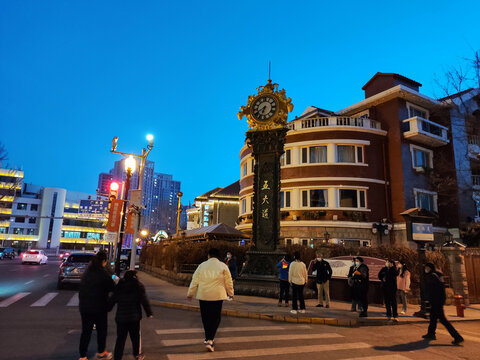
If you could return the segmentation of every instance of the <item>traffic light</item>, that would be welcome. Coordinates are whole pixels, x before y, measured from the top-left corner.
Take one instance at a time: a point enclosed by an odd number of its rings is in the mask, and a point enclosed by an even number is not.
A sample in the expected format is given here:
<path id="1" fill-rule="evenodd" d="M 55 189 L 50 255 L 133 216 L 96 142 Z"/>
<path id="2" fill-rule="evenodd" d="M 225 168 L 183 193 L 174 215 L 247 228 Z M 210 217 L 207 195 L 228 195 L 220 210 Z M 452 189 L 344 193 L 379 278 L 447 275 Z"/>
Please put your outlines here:
<path id="1" fill-rule="evenodd" d="M 118 196 L 119 184 L 116 182 L 111 182 L 110 185 L 109 200 L 110 202 L 113 200 L 118 198 Z"/>

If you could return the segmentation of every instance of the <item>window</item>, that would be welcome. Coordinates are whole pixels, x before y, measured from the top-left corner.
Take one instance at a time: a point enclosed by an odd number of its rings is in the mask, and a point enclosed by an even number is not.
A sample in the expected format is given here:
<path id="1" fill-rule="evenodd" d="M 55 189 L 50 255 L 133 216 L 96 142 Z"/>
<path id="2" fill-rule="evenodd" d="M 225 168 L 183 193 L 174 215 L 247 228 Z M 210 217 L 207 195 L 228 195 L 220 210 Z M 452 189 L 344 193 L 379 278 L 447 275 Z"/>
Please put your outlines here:
<path id="1" fill-rule="evenodd" d="M 254 173 L 255 161 L 253 158 L 251 161 L 251 173 Z"/>
<path id="2" fill-rule="evenodd" d="M 315 146 L 309 148 L 310 154 L 310 163 L 326 163 L 327 161 L 327 146 Z"/>
<path id="3" fill-rule="evenodd" d="M 28 221 L 30 224 L 35 224 L 36 222 L 36 217 L 30 217 Z"/>
<path id="4" fill-rule="evenodd" d="M 285 157 L 286 163 L 287 165 L 291 164 L 291 150 L 289 149 L 288 148 L 285 152 Z"/>
<path id="5" fill-rule="evenodd" d="M 22 228 L 14 228 L 13 231 L 14 229 L 14 234 L 21 235 L 25 234 L 24 233 L 24 229 Z"/>
<path id="6" fill-rule="evenodd" d="M 30 206 L 30 210 L 33 211 L 38 211 L 38 204 L 31 204 Z"/>
<path id="7" fill-rule="evenodd" d="M 431 211 L 437 211 L 436 202 L 436 193 L 426 192 L 413 190 L 415 191 L 415 199 L 416 207 L 423 209 L 425 209 Z"/>
<path id="8" fill-rule="evenodd" d="M 292 245 L 292 239 L 290 238 L 286 239 L 285 238 L 286 245 Z"/>
<path id="9" fill-rule="evenodd" d="M 340 204 L 339 202 L 340 207 L 351 208 L 366 208 L 366 203 L 365 190 L 347 189 L 339 189 L 339 198 Z"/>
<path id="10" fill-rule="evenodd" d="M 35 235 L 35 229 L 29 228 L 31 229 L 27 229 L 27 235 Z"/>
<path id="11" fill-rule="evenodd" d="M 308 163 L 308 158 L 307 156 L 308 148 L 302 148 L 302 163 Z"/>
<path id="12" fill-rule="evenodd" d="M 253 197 L 251 197 L 250 200 L 250 211 L 253 211 Z"/>
<path id="13" fill-rule="evenodd" d="M 428 112 L 425 110 L 415 106 L 408 104 L 408 106 L 409 118 L 416 117 L 416 116 L 419 117 L 426 119 L 428 119 Z"/>
<path id="14" fill-rule="evenodd" d="M 16 223 L 25 223 L 25 217 L 16 217 L 15 220 Z"/>
<path id="15" fill-rule="evenodd" d="M 243 176 L 246 176 L 247 174 L 247 163 L 244 163 L 243 166 Z"/>
<path id="16" fill-rule="evenodd" d="M 363 153 L 363 146 L 347 145 L 337 145 L 337 162 L 342 163 L 363 163 L 364 158 Z"/>
<path id="17" fill-rule="evenodd" d="M 315 189 L 313 190 L 302 190 L 302 206 L 305 207 L 328 207 L 328 190 L 324 189 Z"/>
<path id="18" fill-rule="evenodd" d="M 290 191 L 281 191 L 280 194 L 280 208 L 286 208 L 290 207 Z"/>
<path id="19" fill-rule="evenodd" d="M 419 147 L 418 146 L 410 145 L 410 147 L 412 155 L 412 164 L 414 168 L 433 168 L 433 152 L 430 150 Z"/>
<path id="20" fill-rule="evenodd" d="M 27 210 L 27 204 L 25 203 L 18 203 L 17 206 L 17 210 Z"/>
<path id="21" fill-rule="evenodd" d="M 246 199 L 243 199 L 242 202 L 242 214 L 246 213 Z"/>
<path id="22" fill-rule="evenodd" d="M 304 246 L 308 246 L 308 239 L 302 239 L 302 245 Z"/>

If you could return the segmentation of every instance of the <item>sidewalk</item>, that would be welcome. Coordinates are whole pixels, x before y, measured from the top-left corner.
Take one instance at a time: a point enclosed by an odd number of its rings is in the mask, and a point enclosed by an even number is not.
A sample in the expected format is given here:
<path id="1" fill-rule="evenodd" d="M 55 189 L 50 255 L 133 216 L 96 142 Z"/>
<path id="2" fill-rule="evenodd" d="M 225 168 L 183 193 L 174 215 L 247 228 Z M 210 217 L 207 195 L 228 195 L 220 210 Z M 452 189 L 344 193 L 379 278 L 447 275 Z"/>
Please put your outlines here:
<path id="1" fill-rule="evenodd" d="M 427 323 L 427 319 L 413 317 L 413 313 L 418 310 L 419 305 L 409 305 L 406 315 L 399 315 L 399 323 L 394 323 L 386 319 L 385 308 L 374 305 L 369 305 L 368 318 L 359 318 L 358 313 L 350 312 L 350 303 L 338 301 L 331 301 L 329 309 L 314 307 L 318 302 L 314 299 L 306 299 L 306 313 L 294 315 L 290 313 L 291 307 L 277 307 L 277 299 L 238 295 L 234 297 L 234 301 L 224 301 L 222 314 L 230 316 L 298 323 L 306 323 L 342 326 L 358 326 Z M 186 296 L 188 287 L 177 286 L 143 272 L 139 272 L 139 277 L 146 287 L 148 295 L 153 305 L 195 311 L 199 311 L 198 300 L 187 301 Z M 445 314 L 451 322 L 480 320 L 480 303 L 465 308 L 465 318 L 456 317 L 456 308 L 452 306 L 445 306 Z"/>

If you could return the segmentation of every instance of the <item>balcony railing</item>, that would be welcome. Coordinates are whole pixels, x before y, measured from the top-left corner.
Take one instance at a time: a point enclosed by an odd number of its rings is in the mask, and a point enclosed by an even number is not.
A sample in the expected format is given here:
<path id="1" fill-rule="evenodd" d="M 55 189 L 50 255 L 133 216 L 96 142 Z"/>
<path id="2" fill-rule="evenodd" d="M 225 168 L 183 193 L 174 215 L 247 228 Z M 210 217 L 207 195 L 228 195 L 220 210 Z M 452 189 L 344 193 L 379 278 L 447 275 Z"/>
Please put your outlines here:
<path id="1" fill-rule="evenodd" d="M 472 175 L 472 184 L 474 188 L 480 188 L 480 175 Z"/>
<path id="2" fill-rule="evenodd" d="M 377 121 L 366 118 L 346 117 L 335 117 L 318 117 L 307 119 L 300 119 L 291 121 L 287 126 L 292 130 L 298 130 L 311 128 L 334 127 L 348 127 L 357 128 L 372 129 L 381 130 L 381 124 Z"/>
<path id="3" fill-rule="evenodd" d="M 475 145 L 480 146 L 480 136 L 476 135 L 468 135 L 468 144 L 471 145 Z"/>
<path id="4" fill-rule="evenodd" d="M 404 126 L 404 137 L 410 139 L 417 141 L 426 145 L 436 147 L 445 145 L 449 143 L 449 140 L 447 136 L 447 128 L 443 126 L 421 117 L 416 116 L 408 119 L 403 120 Z"/>

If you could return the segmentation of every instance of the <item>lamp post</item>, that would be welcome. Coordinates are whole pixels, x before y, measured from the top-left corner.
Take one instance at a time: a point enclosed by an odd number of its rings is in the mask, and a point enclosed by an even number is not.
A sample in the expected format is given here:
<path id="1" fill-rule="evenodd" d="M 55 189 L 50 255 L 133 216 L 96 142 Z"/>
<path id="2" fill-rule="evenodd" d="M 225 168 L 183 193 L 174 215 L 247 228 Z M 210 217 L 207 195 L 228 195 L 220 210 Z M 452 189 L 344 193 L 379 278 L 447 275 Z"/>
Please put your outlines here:
<path id="1" fill-rule="evenodd" d="M 179 227 L 180 215 L 182 210 L 181 207 L 181 198 L 183 195 L 182 191 L 177 193 L 178 199 L 177 216 L 177 222 L 176 233 L 177 239 L 178 241 Z"/>
<path id="2" fill-rule="evenodd" d="M 112 141 L 112 148 L 110 152 L 140 159 L 140 164 L 138 180 L 138 190 L 142 191 L 144 170 L 147 156 L 152 149 L 154 142 L 154 136 L 149 133 L 146 137 L 148 142 L 147 149 L 143 148 L 141 154 L 133 154 L 122 152 L 116 151 L 118 139 L 118 137 L 114 137 Z M 130 262 L 130 268 L 135 270 L 136 254 L 136 242 L 132 240 L 132 254 Z M 140 226 L 140 214 L 139 212 L 138 224 L 134 230 L 133 239 L 136 239 L 137 237 Z M 139 203 L 134 205 L 140 205 Z"/>
<path id="3" fill-rule="evenodd" d="M 379 222 L 373 223 L 372 226 L 372 233 L 374 234 L 378 234 L 379 238 L 379 245 L 383 244 L 382 243 L 382 236 L 384 235 L 388 235 L 391 228 L 391 225 L 387 223 L 387 219 L 383 219 Z"/>
<path id="4" fill-rule="evenodd" d="M 326 228 L 325 227 L 324 239 L 324 243 L 328 243 L 330 238 L 330 234 L 328 232 Z"/>
<path id="5" fill-rule="evenodd" d="M 115 272 L 118 276 L 120 273 L 120 265 L 121 251 L 123 242 L 123 238 L 125 227 L 125 220 L 127 209 L 128 194 L 130 186 L 131 178 L 133 172 L 134 172 L 136 165 L 135 159 L 131 156 L 127 157 L 124 162 L 126 173 L 126 178 L 123 207 L 122 217 L 120 225 L 120 230 L 119 241 L 117 246 L 117 250 L 115 266 Z"/>

